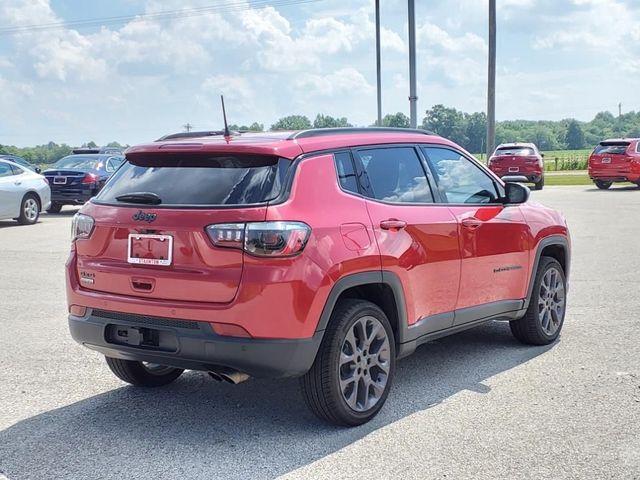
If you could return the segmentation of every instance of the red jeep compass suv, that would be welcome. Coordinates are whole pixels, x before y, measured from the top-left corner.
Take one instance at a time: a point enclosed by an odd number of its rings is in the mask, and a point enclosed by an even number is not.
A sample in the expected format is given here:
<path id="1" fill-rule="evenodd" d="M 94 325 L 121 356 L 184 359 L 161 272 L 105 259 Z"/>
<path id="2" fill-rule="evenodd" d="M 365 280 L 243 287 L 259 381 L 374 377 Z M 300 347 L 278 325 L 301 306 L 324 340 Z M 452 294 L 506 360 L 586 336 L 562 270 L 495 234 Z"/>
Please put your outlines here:
<path id="1" fill-rule="evenodd" d="M 534 183 L 535 190 L 541 190 L 544 186 L 544 164 L 543 160 L 544 154 L 539 151 L 535 144 L 531 143 L 506 143 L 498 146 L 495 151 L 489 159 L 488 166 L 494 173 L 500 177 L 513 176 L 521 176 L 526 177 L 527 181 Z"/>
<path id="2" fill-rule="evenodd" d="M 397 359 L 411 354 L 419 344 L 493 320 L 509 320 L 513 334 L 525 344 L 551 344 L 560 334 L 565 314 L 570 243 L 565 220 L 554 210 L 527 202 L 529 190 L 520 184 L 505 184 L 460 147 L 443 138 L 417 130 L 353 128 L 169 139 L 128 149 L 125 162 L 104 187 L 74 218 L 72 246 L 66 273 L 70 331 L 77 342 L 104 354 L 113 374 L 134 385 L 157 386 L 172 382 L 186 369 L 208 371 L 216 379 L 236 383 L 249 377 L 300 376 L 305 400 L 315 414 L 336 424 L 355 425 L 369 421 L 384 405 L 393 379 Z"/>
<path id="3" fill-rule="evenodd" d="M 640 139 L 611 139 L 600 142 L 595 148 L 588 160 L 588 169 L 589 175 L 599 189 L 608 189 L 615 182 L 631 182 L 640 185 Z"/>

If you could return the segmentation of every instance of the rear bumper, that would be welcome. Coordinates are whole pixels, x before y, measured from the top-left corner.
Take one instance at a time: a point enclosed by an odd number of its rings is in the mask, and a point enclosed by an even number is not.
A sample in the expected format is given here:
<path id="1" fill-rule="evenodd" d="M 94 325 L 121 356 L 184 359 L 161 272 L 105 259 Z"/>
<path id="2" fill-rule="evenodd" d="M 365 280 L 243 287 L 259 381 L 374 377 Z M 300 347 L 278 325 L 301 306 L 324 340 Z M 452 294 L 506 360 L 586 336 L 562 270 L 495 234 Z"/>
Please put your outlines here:
<path id="1" fill-rule="evenodd" d="M 258 378 L 273 378 L 299 376 L 305 373 L 311 368 L 320 344 L 323 332 L 318 332 L 311 338 L 295 340 L 256 339 L 217 336 L 207 322 L 199 322 L 125 314 L 88 309 L 84 317 L 69 315 L 69 326 L 72 337 L 79 343 L 109 357 L 155 363 L 180 368 L 205 371 L 214 370 L 218 367 L 228 367 Z M 110 334 L 116 326 L 151 329 L 168 340 L 160 343 L 164 347 L 133 346 L 116 343 Z"/>
<path id="2" fill-rule="evenodd" d="M 543 177 L 543 173 L 539 172 L 510 172 L 502 171 L 498 172 L 494 171 L 500 178 L 505 177 L 511 176 L 526 177 L 529 182 L 536 183 L 540 182 Z"/>
<path id="3" fill-rule="evenodd" d="M 620 168 L 596 168 L 590 167 L 588 170 L 589 177 L 593 180 L 597 180 L 609 182 L 624 182 L 626 181 L 636 183 L 640 180 L 640 169 L 635 168 L 631 165 Z"/>
<path id="4" fill-rule="evenodd" d="M 64 192 L 64 190 L 59 191 L 52 191 L 51 196 L 51 201 L 54 203 L 69 205 L 82 205 L 90 200 L 97 193 L 92 190 L 84 191 L 80 193 L 76 192 Z"/>

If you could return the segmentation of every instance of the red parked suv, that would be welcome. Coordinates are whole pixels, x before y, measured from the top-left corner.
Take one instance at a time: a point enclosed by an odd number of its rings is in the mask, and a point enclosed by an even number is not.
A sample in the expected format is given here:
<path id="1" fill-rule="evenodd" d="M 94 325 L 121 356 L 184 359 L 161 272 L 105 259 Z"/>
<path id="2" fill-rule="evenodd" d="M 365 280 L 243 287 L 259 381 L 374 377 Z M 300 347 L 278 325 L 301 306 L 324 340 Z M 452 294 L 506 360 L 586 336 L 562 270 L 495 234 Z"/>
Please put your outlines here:
<path id="1" fill-rule="evenodd" d="M 534 183 L 535 190 L 542 190 L 544 186 L 544 164 L 543 160 L 544 154 L 539 151 L 535 144 L 531 143 L 508 143 L 504 144 L 500 144 L 489 159 L 488 166 L 494 173 L 500 177 L 513 176 L 519 176 L 526 177 L 527 181 Z"/>
<path id="2" fill-rule="evenodd" d="M 73 240 L 66 273 L 70 331 L 77 342 L 104 354 L 113 374 L 134 385 L 157 386 L 172 382 L 186 369 L 208 371 L 216 379 L 236 383 L 249 377 L 300 376 L 305 399 L 312 411 L 325 420 L 342 425 L 357 425 L 369 420 L 380 410 L 389 393 L 397 359 L 411 354 L 418 345 L 493 320 L 508 320 L 515 338 L 532 345 L 550 344 L 559 336 L 565 313 L 571 247 L 566 223 L 557 211 L 527 202 L 529 190 L 520 184 L 505 184 L 461 148 L 443 138 L 417 130 L 352 128 L 169 139 L 128 149 L 125 162 L 98 195 L 83 207 L 73 220 Z"/>
<path id="3" fill-rule="evenodd" d="M 640 139 L 610 139 L 601 142 L 597 145 L 588 160 L 588 169 L 589 175 L 599 189 L 608 189 L 615 182 L 631 182 L 640 185 Z"/>

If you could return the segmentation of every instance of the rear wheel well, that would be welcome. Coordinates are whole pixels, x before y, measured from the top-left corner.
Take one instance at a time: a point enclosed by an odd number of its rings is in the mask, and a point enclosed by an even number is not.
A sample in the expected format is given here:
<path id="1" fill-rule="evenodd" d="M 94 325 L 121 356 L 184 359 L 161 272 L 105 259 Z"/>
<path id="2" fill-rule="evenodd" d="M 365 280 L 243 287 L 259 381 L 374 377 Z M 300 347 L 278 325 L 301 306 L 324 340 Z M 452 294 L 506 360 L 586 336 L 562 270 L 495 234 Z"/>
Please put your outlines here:
<path id="1" fill-rule="evenodd" d="M 40 197 L 38 193 L 34 191 L 27 191 L 23 197 L 23 202 L 25 198 L 29 196 L 33 196 L 36 200 L 38 203 L 40 209 L 42 209 L 42 202 Z"/>
<path id="2" fill-rule="evenodd" d="M 350 287 L 342 292 L 336 301 L 336 305 L 343 299 L 348 298 L 365 300 L 375 304 L 383 310 L 391 325 L 394 335 L 396 343 L 399 341 L 399 321 L 398 308 L 395 296 L 391 287 L 384 283 L 372 283 Z"/>
<path id="3" fill-rule="evenodd" d="M 565 272 L 567 271 L 566 256 L 566 251 L 563 245 L 555 244 L 544 247 L 541 253 L 541 257 L 544 256 L 553 258 L 559 262 Z"/>

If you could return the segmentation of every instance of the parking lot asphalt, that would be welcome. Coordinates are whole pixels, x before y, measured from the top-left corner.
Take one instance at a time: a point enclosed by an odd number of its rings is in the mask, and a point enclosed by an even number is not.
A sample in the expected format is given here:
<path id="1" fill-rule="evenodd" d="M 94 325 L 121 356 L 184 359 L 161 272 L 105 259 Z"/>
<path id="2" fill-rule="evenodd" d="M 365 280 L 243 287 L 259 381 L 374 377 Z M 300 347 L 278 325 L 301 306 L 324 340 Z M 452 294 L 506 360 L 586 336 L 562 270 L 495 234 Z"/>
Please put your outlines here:
<path id="1" fill-rule="evenodd" d="M 573 239 L 573 256 L 567 317 L 560 340 L 550 347 L 526 347 L 512 339 L 507 323 L 494 323 L 427 344 L 399 363 L 394 387 L 382 412 L 371 423 L 351 430 L 323 425 L 305 409 L 296 380 L 251 380 L 237 386 L 217 383 L 201 372 L 188 372 L 167 388 L 148 390 L 126 386 L 111 374 L 100 355 L 74 344 L 67 331 L 63 273 L 73 209 L 65 209 L 61 215 L 43 215 L 39 224 L 28 228 L 0 221 L 0 478 L 16 479 L 188 479 L 337 478 L 507 478 L 640 478 L 640 190 L 633 187 L 599 191 L 590 186 L 552 187 L 531 194 L 533 199 L 560 209 L 568 219 Z"/>

